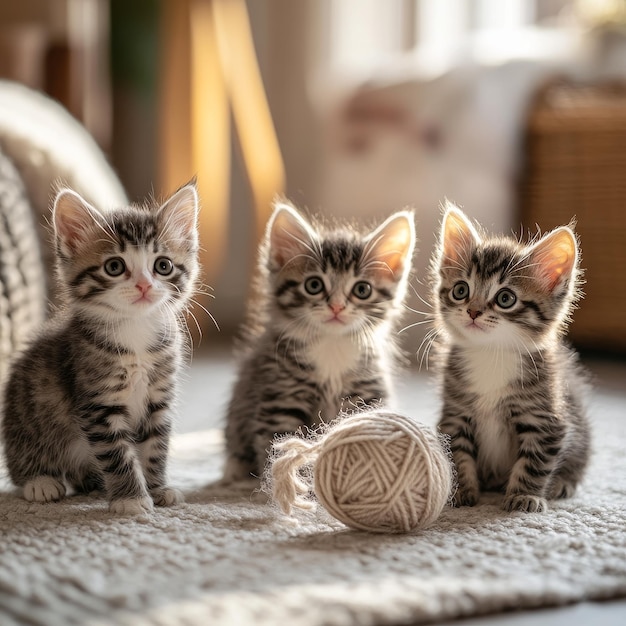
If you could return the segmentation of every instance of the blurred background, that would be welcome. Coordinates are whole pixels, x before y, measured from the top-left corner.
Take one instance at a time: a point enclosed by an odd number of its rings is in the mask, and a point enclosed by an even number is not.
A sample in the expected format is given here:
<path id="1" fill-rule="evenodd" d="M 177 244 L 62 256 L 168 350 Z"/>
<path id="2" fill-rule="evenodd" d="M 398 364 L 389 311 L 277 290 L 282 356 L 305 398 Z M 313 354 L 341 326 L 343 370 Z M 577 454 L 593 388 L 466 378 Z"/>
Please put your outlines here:
<path id="1" fill-rule="evenodd" d="M 370 225 L 403 206 L 415 207 L 419 243 L 410 307 L 426 311 L 424 279 L 440 217 L 440 203 L 447 197 L 486 227 L 499 232 L 547 230 L 577 217 L 583 252 L 587 297 L 577 312 L 570 336 L 582 348 L 621 354 L 626 345 L 626 0 L 81 0 L 24 0 L 0 3 L 0 75 L 50 95 L 82 123 L 104 153 L 131 200 L 169 193 L 197 175 L 203 207 L 201 229 L 206 280 L 214 289 L 215 300 L 203 300 L 221 327 L 219 335 L 206 313 L 195 310 L 207 343 L 230 340 L 243 318 L 257 244 L 275 194 L 282 194 L 310 212 L 356 219 Z M 420 325 L 404 333 L 406 349 L 415 354 L 426 331 Z M 406 324 L 422 320 L 422 314 L 408 312 Z"/>

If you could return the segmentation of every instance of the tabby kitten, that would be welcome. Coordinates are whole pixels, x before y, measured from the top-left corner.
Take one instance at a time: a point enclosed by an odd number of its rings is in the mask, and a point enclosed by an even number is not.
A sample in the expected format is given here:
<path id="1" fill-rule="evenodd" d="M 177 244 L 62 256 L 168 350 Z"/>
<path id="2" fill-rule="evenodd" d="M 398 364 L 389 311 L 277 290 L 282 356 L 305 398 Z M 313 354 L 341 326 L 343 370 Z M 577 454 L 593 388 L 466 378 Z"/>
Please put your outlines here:
<path id="1" fill-rule="evenodd" d="M 451 437 L 451 448 L 458 475 L 458 490 L 455 496 L 455 505 L 476 505 L 481 489 L 504 489 L 504 508 L 509 511 L 545 511 L 548 500 L 572 496 L 588 462 L 590 433 L 584 406 L 585 379 L 574 351 L 565 346 L 561 338 L 578 295 L 579 254 L 577 240 L 570 227 L 561 227 L 526 245 L 511 238 L 491 237 L 478 230 L 458 208 L 449 205 L 444 215 L 439 249 L 434 261 L 434 306 L 443 345 L 443 409 L 439 428 Z"/>
<path id="2" fill-rule="evenodd" d="M 227 414 L 226 437 L 228 457 L 225 472 L 227 481 L 262 474 L 270 444 L 275 435 L 293 432 L 303 426 L 310 427 L 335 418 L 342 409 L 349 410 L 390 399 L 391 372 L 396 356 L 395 336 L 391 333 L 403 308 L 415 240 L 412 212 L 402 211 L 394 214 L 370 234 L 363 236 L 349 228 L 326 229 L 310 222 L 290 205 L 278 203 L 267 226 L 265 242 L 261 250 L 260 271 L 265 300 L 258 322 L 260 329 L 248 342 Z"/>
<path id="3" fill-rule="evenodd" d="M 171 426 L 171 410 L 185 341 L 182 316 L 198 275 L 197 193 L 193 182 L 173 194 L 162 206 L 133 206 L 101 213 L 73 191 L 64 188 L 57 195 L 53 210 L 58 279 L 66 304 L 12 365 L 4 396 L 3 442 L 9 474 L 29 501 L 52 501 L 64 497 L 67 484 L 83 492 L 105 488 L 113 514 L 136 514 L 152 510 L 153 504 L 167 506 L 183 501 L 182 493 L 166 485 L 166 464 Z"/>

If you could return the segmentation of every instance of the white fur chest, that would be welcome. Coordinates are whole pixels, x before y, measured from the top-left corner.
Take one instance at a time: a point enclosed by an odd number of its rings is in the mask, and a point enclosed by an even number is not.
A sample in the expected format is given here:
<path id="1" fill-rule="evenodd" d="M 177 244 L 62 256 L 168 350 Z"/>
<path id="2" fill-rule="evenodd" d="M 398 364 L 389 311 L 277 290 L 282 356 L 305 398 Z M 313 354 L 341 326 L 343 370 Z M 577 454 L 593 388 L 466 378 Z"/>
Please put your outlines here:
<path id="1" fill-rule="evenodd" d="M 520 362 L 516 357 L 509 353 L 487 350 L 468 350 L 464 355 L 466 366 L 465 370 L 468 381 L 468 389 L 477 399 L 474 408 L 475 437 L 478 448 L 478 463 L 484 478 L 490 477 L 496 482 L 505 481 L 516 458 L 516 449 L 515 436 L 512 425 L 502 410 L 501 402 L 507 398 L 511 390 L 510 386 L 519 372 Z"/>
<path id="2" fill-rule="evenodd" d="M 116 343 L 124 347 L 135 354 L 143 354 L 155 340 L 164 324 L 160 320 L 153 318 L 142 319 L 129 321 L 121 324 L 114 330 L 114 338 Z"/>
<path id="3" fill-rule="evenodd" d="M 148 350 L 155 337 L 155 331 L 148 322 L 144 324 L 131 324 L 120 329 L 116 338 L 118 343 L 126 347 L 128 352 L 120 354 L 121 366 L 125 373 L 126 384 L 119 401 L 126 406 L 130 414 L 131 425 L 135 426 L 145 415 L 146 407 L 150 397 L 150 381 L 156 365 L 156 356 Z"/>
<path id="4" fill-rule="evenodd" d="M 132 422 L 135 424 L 144 417 L 150 389 L 150 371 L 154 365 L 148 360 L 135 357 L 124 365 L 128 378 L 128 387 L 126 405 L 129 410 Z"/>
<path id="5" fill-rule="evenodd" d="M 345 390 L 346 377 L 357 368 L 360 360 L 360 351 L 358 345 L 355 345 L 351 337 L 338 335 L 325 337 L 311 347 L 310 358 L 316 372 L 316 379 L 326 391 L 326 404 L 329 405 L 324 413 L 336 413 Z"/>
<path id="6" fill-rule="evenodd" d="M 479 403 L 488 408 L 498 403 L 508 392 L 509 386 L 515 379 L 520 370 L 520 360 L 509 353 L 492 350 L 473 349 L 464 351 L 462 357 L 465 365 L 464 370 L 469 383 L 469 391 L 475 394 L 479 399 Z"/>

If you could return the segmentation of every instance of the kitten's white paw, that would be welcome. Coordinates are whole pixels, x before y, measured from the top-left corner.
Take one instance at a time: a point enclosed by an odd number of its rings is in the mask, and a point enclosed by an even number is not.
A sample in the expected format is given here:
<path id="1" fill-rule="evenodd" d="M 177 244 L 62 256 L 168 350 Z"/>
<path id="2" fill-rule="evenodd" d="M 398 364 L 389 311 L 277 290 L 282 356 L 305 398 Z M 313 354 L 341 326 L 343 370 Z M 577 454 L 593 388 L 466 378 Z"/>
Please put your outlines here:
<path id="1" fill-rule="evenodd" d="M 50 476 L 43 475 L 35 478 L 27 482 L 24 487 L 23 492 L 24 497 L 27 501 L 46 502 L 59 500 L 65 496 L 66 492 L 66 488 L 64 484 L 57 479 Z"/>
<path id="2" fill-rule="evenodd" d="M 154 507 L 151 497 L 144 496 L 146 497 L 137 498 L 119 499 L 111 501 L 109 505 L 109 511 L 115 515 L 137 515 L 152 512 Z"/>
<path id="3" fill-rule="evenodd" d="M 155 505 L 160 506 L 173 506 L 184 502 L 184 496 L 180 490 L 168 487 L 161 488 L 153 489 L 150 492 Z"/>
<path id="4" fill-rule="evenodd" d="M 538 512 L 543 512 L 549 509 L 545 498 L 538 496 L 526 494 L 513 494 L 506 497 L 503 504 L 503 508 L 507 511 Z"/>

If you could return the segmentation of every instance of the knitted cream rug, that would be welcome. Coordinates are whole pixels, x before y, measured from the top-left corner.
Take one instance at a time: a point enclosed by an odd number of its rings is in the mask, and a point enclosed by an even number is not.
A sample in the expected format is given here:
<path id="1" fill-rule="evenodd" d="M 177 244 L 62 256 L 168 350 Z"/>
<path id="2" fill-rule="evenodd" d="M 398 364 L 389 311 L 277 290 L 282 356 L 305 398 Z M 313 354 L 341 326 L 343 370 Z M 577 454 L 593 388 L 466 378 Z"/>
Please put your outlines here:
<path id="1" fill-rule="evenodd" d="M 218 430 L 179 435 L 174 443 L 170 482 L 186 491 L 187 504 L 137 518 L 116 518 L 108 514 L 105 500 L 77 496 L 58 504 L 29 504 L 13 493 L 5 479 L 0 486 L 0 624 L 69 625 L 180 625 L 197 626 L 288 624 L 292 626 L 417 624 L 512 609 L 562 605 L 584 600 L 626 597 L 626 421 L 622 394 L 607 392 L 593 401 L 596 453 L 586 482 L 575 499 L 554 505 L 546 514 L 507 514 L 499 509 L 497 496 L 488 496 L 477 508 L 446 509 L 432 528 L 410 535 L 384 536 L 355 532 L 315 516 L 296 525 L 274 514 L 261 495 L 243 487 L 235 491 L 209 484 L 219 478 L 221 436 Z"/>

